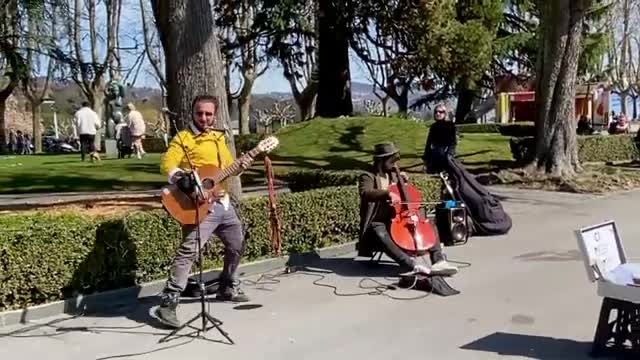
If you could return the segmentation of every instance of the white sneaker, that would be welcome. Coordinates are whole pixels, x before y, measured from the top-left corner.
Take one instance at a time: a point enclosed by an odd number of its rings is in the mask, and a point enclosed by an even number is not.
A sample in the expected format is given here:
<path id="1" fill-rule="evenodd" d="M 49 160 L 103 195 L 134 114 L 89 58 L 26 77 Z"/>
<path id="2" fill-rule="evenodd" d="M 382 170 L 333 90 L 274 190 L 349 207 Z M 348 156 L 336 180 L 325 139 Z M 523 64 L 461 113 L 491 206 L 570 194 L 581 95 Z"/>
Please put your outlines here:
<path id="1" fill-rule="evenodd" d="M 416 265 L 414 268 L 413 272 L 416 273 L 420 274 L 429 275 L 432 271 L 430 268 L 425 265 Z"/>
<path id="2" fill-rule="evenodd" d="M 452 275 L 457 273 L 458 272 L 458 268 L 450 264 L 445 260 L 442 260 L 432 265 L 431 270 L 432 274 L 437 275 Z"/>

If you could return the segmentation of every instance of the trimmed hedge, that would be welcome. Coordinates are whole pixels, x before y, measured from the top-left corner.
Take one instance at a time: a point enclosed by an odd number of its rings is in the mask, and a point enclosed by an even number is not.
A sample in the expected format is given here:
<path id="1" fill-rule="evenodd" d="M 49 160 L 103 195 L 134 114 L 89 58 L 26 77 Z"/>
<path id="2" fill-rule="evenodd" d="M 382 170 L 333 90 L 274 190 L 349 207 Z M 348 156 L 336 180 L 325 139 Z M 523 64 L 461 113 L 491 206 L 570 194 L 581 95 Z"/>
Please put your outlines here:
<path id="1" fill-rule="evenodd" d="M 330 186 L 353 186 L 358 184 L 358 178 L 362 173 L 362 171 L 330 171 L 320 169 L 316 170 L 293 170 L 278 177 L 287 182 L 289 189 L 293 192 L 297 192 Z M 440 178 L 436 176 L 429 176 L 421 174 L 409 174 L 409 179 L 422 194 L 422 200 L 426 202 L 435 202 L 441 199 L 442 182 Z"/>
<path id="2" fill-rule="evenodd" d="M 130 286 L 166 277 L 172 256 L 181 239 L 179 225 L 161 210 L 135 212 L 119 217 L 88 218 L 77 214 L 49 215 L 42 213 L 23 215 L 5 215 L 0 217 L 0 278 L 0 310 L 15 309 L 70 297 L 80 293 L 85 294 Z M 282 253 L 297 253 L 355 240 L 358 232 L 358 198 L 355 186 L 344 186 L 283 195 L 278 198 L 282 217 Z M 239 207 L 240 215 L 247 227 L 247 246 L 243 262 L 271 256 L 268 219 L 268 198 L 247 198 Z M 214 240 L 209 248 L 205 264 L 207 268 L 219 266 L 222 260 L 222 243 Z"/>
<path id="3" fill-rule="evenodd" d="M 578 136 L 578 156 L 581 162 L 603 162 L 633 160 L 638 159 L 640 153 L 632 135 L 590 135 L 588 136 Z M 522 138 L 511 138 L 510 143 L 511 151 L 513 156 L 516 161 L 523 162 L 531 161 L 535 154 L 535 142 L 533 137 L 524 137 Z"/>
<path id="4" fill-rule="evenodd" d="M 259 142 L 265 138 L 265 134 L 250 133 L 252 134 L 239 135 L 235 135 L 234 138 L 237 153 L 238 152 L 247 152 L 257 146 Z"/>
<path id="5" fill-rule="evenodd" d="M 248 134 L 246 135 L 235 135 L 234 138 L 237 152 L 247 152 L 256 146 L 265 136 L 261 134 Z M 164 139 L 160 138 L 150 137 L 146 137 L 143 141 L 143 146 L 146 152 L 151 153 L 162 153 L 166 151 Z M 172 139 L 170 137 L 169 141 Z"/>
<path id="6" fill-rule="evenodd" d="M 152 137 L 147 137 L 143 139 L 142 138 L 143 147 L 146 153 L 162 153 L 166 151 L 167 147 L 166 147 L 164 139 L 160 138 Z"/>
<path id="7" fill-rule="evenodd" d="M 535 124 L 526 122 L 525 123 L 511 124 L 501 124 L 497 123 L 489 124 L 461 124 L 457 125 L 458 131 L 461 133 L 499 133 L 504 136 L 523 137 L 535 135 Z"/>
<path id="8" fill-rule="evenodd" d="M 32 213 L 0 216 L 0 291 L 0 311 L 16 309 L 71 297 L 80 294 L 88 294 L 136 285 L 146 282 L 165 278 L 174 253 L 181 240 L 180 226 L 162 210 L 129 213 L 121 216 L 91 218 L 77 214 L 60 214 Z M 295 191 L 279 195 L 278 201 L 282 222 L 282 254 L 298 253 L 357 240 L 359 219 L 359 198 L 357 192 L 358 171 L 336 172 L 321 170 L 304 170 L 289 173 L 286 177 Z M 243 200 L 238 208 L 240 216 L 246 226 L 247 245 L 243 261 L 247 262 L 271 257 L 271 248 L 268 215 L 268 197 L 257 197 Z M 423 201 L 434 202 L 440 199 L 441 182 L 438 178 L 411 174 L 411 180 L 423 193 Z M 221 241 L 212 241 L 209 245 L 205 259 L 205 268 L 219 267 L 222 263 L 223 249 Z"/>

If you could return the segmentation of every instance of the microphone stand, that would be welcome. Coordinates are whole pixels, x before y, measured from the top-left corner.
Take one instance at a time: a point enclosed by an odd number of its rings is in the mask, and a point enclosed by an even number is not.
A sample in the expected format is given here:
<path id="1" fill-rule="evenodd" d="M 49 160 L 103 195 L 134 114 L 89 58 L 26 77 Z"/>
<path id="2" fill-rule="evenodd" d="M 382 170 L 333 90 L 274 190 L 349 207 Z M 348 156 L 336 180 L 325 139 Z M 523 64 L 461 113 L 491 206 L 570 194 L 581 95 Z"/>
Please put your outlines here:
<path id="1" fill-rule="evenodd" d="M 180 136 L 178 136 L 179 141 L 191 170 L 191 174 L 195 189 L 196 196 L 191 196 L 195 209 L 196 238 L 198 251 L 199 261 L 198 267 L 199 267 L 198 283 L 200 294 L 201 312 L 163 338 L 158 341 L 161 343 L 166 342 L 171 337 L 175 335 L 180 331 L 187 327 L 193 328 L 197 330 L 196 338 L 213 341 L 204 337 L 204 333 L 215 327 L 231 344 L 235 344 L 227 332 L 220 327 L 223 322 L 209 314 L 205 309 L 205 288 L 203 280 L 203 263 L 202 246 L 200 230 L 198 198 L 204 194 L 204 190 L 202 188 L 202 184 L 196 172 L 196 170 L 190 158 L 187 150 Z M 176 114 L 169 111 L 165 111 L 177 134 L 179 133 L 174 116 Z M 201 328 L 196 328 L 190 325 L 200 318 L 201 320 Z M 209 322 L 213 325 L 207 329 L 207 322 Z"/>

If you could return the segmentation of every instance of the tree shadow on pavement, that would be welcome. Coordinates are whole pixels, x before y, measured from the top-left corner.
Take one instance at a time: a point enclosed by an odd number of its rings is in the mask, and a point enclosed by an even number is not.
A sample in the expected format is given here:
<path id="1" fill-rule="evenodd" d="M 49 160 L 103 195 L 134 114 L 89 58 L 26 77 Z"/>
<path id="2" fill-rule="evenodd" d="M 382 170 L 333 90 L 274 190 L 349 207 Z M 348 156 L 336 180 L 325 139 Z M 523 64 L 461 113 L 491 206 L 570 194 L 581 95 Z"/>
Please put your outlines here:
<path id="1" fill-rule="evenodd" d="M 591 343 L 550 337 L 508 333 L 500 332 L 496 332 L 489 335 L 462 346 L 461 349 L 479 351 L 490 352 L 500 356 L 516 356 L 539 360 L 592 359 L 589 355 L 591 348 Z"/>

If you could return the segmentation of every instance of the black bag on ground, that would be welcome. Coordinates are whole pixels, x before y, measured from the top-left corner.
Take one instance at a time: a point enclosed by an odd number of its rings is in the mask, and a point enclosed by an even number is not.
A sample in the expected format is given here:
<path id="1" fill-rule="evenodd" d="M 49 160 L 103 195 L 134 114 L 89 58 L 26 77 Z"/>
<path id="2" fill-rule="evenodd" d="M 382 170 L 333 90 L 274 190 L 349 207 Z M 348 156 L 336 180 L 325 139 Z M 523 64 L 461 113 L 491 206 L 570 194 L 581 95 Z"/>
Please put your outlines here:
<path id="1" fill-rule="evenodd" d="M 459 161 L 451 156 L 447 156 L 447 164 L 446 168 L 453 191 L 456 200 L 464 202 L 467 208 L 469 216 L 472 219 L 474 235 L 484 236 L 501 235 L 508 233 L 512 226 L 512 219 L 505 211 L 500 201 L 483 186 L 478 182 L 473 174 L 469 173 Z"/>
<path id="2" fill-rule="evenodd" d="M 219 277 L 219 272 L 203 272 L 203 282 L 205 289 L 205 296 L 215 294 L 218 289 L 220 284 Z M 187 284 L 184 290 L 181 294 L 182 297 L 191 298 L 199 298 L 201 293 L 199 286 L 198 287 L 199 274 L 194 274 L 188 278 Z"/>
<path id="3" fill-rule="evenodd" d="M 436 294 L 444 297 L 456 295 L 460 294 L 460 291 L 451 287 L 443 277 L 438 275 L 434 276 L 428 276 L 420 274 L 414 274 L 412 275 L 402 276 L 398 283 L 398 287 L 407 289 L 409 288 Z"/>
<path id="4" fill-rule="evenodd" d="M 119 138 L 117 143 L 119 155 L 120 158 L 122 158 L 126 155 L 131 155 L 133 152 L 133 142 L 131 130 L 129 126 L 123 126 L 120 130 Z"/>

